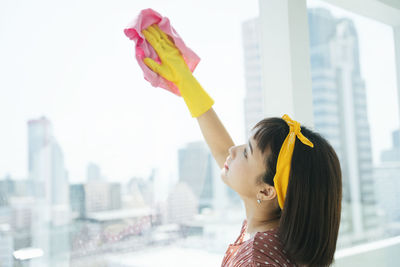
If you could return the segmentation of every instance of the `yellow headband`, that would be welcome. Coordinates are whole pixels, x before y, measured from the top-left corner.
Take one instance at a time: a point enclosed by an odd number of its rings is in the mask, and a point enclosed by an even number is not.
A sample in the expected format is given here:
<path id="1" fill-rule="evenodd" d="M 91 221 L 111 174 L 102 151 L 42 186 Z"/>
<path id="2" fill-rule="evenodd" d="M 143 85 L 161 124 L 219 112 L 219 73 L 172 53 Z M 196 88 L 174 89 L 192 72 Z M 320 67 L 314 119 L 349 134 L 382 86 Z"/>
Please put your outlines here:
<path id="1" fill-rule="evenodd" d="M 289 133 L 283 143 L 279 154 L 277 162 L 276 173 L 274 177 L 274 186 L 277 192 L 278 200 L 280 208 L 283 209 L 289 179 L 291 160 L 294 148 L 296 137 L 297 136 L 302 143 L 309 146 L 313 148 L 314 147 L 313 143 L 308 140 L 301 132 L 300 123 L 291 119 L 286 113 L 282 118 L 286 121 L 289 126 Z"/>

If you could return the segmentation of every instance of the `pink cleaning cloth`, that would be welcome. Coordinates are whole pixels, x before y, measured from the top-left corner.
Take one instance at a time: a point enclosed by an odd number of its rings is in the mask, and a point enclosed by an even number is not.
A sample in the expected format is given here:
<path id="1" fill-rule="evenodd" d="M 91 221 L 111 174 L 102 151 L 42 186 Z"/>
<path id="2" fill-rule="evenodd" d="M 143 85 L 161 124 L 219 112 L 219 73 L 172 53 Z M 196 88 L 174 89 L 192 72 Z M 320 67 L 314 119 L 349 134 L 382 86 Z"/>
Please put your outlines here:
<path id="1" fill-rule="evenodd" d="M 152 86 L 163 88 L 179 96 L 181 96 L 179 89 L 175 84 L 165 79 L 147 67 L 143 61 L 144 57 L 149 57 L 155 60 L 156 62 L 161 63 L 161 62 L 156 52 L 151 45 L 147 41 L 141 31 L 153 24 L 158 24 L 159 28 L 169 36 L 172 38 L 176 46 L 180 51 L 186 63 L 191 71 L 193 72 L 200 60 L 200 58 L 189 48 L 185 44 L 173 27 L 171 26 L 168 18 L 162 16 L 157 12 L 149 8 L 141 11 L 139 15 L 130 23 L 128 25 L 124 32 L 127 37 L 134 41 L 136 45 L 135 50 L 137 60 L 144 73 L 144 78 L 151 83 Z"/>

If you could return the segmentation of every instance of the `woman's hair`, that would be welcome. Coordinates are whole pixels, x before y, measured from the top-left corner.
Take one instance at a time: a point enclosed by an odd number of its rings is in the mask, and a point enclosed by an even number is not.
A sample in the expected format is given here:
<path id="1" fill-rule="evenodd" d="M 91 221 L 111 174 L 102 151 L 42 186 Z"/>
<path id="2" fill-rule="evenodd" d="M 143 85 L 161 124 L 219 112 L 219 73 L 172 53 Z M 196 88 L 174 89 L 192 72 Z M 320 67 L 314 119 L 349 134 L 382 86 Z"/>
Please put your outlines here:
<path id="1" fill-rule="evenodd" d="M 277 213 L 281 212 L 278 233 L 284 248 L 297 264 L 312 266 L 329 266 L 333 261 L 338 235 L 341 214 L 342 184 L 341 170 L 338 158 L 332 146 L 321 135 L 301 126 L 301 133 L 314 144 L 313 148 L 303 144 L 297 137 L 292 157 L 289 180 L 283 210 L 278 209 Z M 268 118 L 259 122 L 253 127 L 254 133 L 254 138 L 265 159 L 266 172 L 258 181 L 274 186 L 273 179 L 275 175 L 278 156 L 282 145 L 289 132 L 289 126 L 282 118 Z"/>

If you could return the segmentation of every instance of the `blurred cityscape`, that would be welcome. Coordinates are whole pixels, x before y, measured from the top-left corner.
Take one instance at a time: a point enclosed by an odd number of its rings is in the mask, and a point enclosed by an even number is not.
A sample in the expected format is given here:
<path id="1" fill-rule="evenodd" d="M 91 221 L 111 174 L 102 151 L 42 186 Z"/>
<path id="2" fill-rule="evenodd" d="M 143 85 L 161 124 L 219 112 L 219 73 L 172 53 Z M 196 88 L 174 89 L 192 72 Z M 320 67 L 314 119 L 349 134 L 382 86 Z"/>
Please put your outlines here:
<path id="1" fill-rule="evenodd" d="M 140 262 L 153 257 L 146 254 L 147 249 L 177 245 L 182 248 L 201 250 L 219 264 L 228 245 L 234 241 L 245 216 L 240 198 L 221 181 L 219 168 L 204 141 L 192 142 L 177 150 L 178 160 L 178 182 L 170 187 L 166 201 L 155 201 L 156 191 L 154 186 L 158 175 L 157 169 L 153 169 L 148 177 L 133 177 L 126 183 L 113 182 L 113 177 L 104 177 L 98 164 L 88 161 L 86 182 L 73 184 L 64 163 L 63 145 L 58 143 L 52 123 L 44 116 L 39 118 L 33 118 L 27 122 L 28 154 L 28 177 L 12 177 L 8 175 L 0 179 L 0 266 L 140 266 Z M 400 235 L 400 130 L 394 131 L 392 148 L 381 152 L 381 162 L 373 165 L 367 107 L 365 83 L 360 73 L 359 51 L 357 31 L 352 21 L 346 18 L 334 18 L 327 9 L 315 8 L 308 11 L 310 38 L 310 52 L 315 130 L 327 138 L 335 149 L 340 159 L 343 175 L 342 219 L 337 249 L 344 248 L 374 240 Z M 242 28 L 246 83 L 246 93 L 244 103 L 246 136 L 253 125 L 263 118 L 261 63 L 262 48 L 259 38 L 259 17 L 243 22 Z"/>
<path id="2" fill-rule="evenodd" d="M 218 181 L 219 170 L 204 142 L 193 142 L 178 150 L 179 164 L 179 182 L 173 186 L 165 203 L 155 202 L 155 182 L 156 170 L 152 170 L 150 177 L 132 177 L 127 184 L 112 182 L 112 178 L 103 178 L 100 167 L 90 161 L 87 166 L 87 179 L 85 183 L 70 184 L 68 173 L 64 165 L 63 152 L 54 135 L 52 124 L 48 119 L 42 117 L 28 121 L 29 152 L 28 159 L 29 178 L 25 179 L 17 179 L 7 176 L 0 180 L 0 233 L 1 237 L 0 258 L 3 266 L 10 266 L 27 263 L 26 256 L 31 258 L 29 266 L 70 266 L 88 266 L 97 260 L 100 254 L 102 262 L 94 266 L 104 266 L 104 253 L 117 252 L 130 252 L 143 250 L 147 247 L 164 246 L 189 236 L 213 235 L 212 231 L 206 234 L 204 228 L 210 221 L 207 217 L 216 206 L 220 209 L 224 209 L 224 196 L 226 188 L 212 181 Z"/>

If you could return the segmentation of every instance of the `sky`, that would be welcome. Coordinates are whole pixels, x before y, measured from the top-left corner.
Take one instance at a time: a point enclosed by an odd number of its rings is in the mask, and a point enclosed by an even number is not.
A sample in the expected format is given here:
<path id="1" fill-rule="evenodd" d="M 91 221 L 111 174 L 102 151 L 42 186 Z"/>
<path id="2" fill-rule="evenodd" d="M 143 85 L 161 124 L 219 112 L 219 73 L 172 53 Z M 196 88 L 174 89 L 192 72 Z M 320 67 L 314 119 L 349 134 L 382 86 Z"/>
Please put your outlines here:
<path id="1" fill-rule="evenodd" d="M 214 1 L 167 1 L 163 0 L 129 1 L 99 1 L 1 0 L 0 6 L 0 122 L 3 127 L 0 133 L 0 177 L 9 174 L 18 180 L 27 176 L 27 121 L 45 116 L 52 122 L 54 135 L 62 148 L 71 183 L 85 180 L 87 162 L 93 162 L 99 165 L 104 176 L 110 181 L 126 181 L 133 176 L 148 176 L 153 168 L 159 169 L 159 175 L 173 180 L 177 175 L 177 149 L 183 147 L 187 142 L 203 140 L 197 121 L 191 117 L 184 100 L 161 88 L 154 88 L 145 80 L 134 56 L 134 44 L 122 32 L 143 8 L 152 8 L 170 19 L 172 25 L 190 48 L 200 56 L 201 60 L 193 74 L 215 101 L 214 109 L 237 145 L 245 142 L 243 104 L 245 89 L 241 26 L 244 21 L 258 16 L 258 0 Z M 339 9 L 332 9 L 335 15 L 352 16 L 359 27 L 361 71 L 367 83 L 367 99 L 374 156 L 376 161 L 380 150 L 391 147 L 391 132 L 399 126 L 399 116 L 395 81 L 393 36 L 390 28 L 377 22 L 350 14 Z M 309 1 L 310 6 L 322 5 L 320 1 Z M 387 107 L 387 112 L 382 111 L 382 106 Z"/>
<path id="2" fill-rule="evenodd" d="M 236 143 L 243 142 L 243 98 L 244 92 L 243 57 L 241 47 L 241 22 L 258 15 L 257 1 L 248 1 L 245 5 L 238 1 L 100 1 L 0 1 L 0 72 L 4 76 L 0 80 L 0 120 L 4 127 L 0 137 L 0 177 L 8 173 L 17 178 L 26 176 L 27 164 L 27 120 L 45 116 L 52 122 L 55 137 L 62 147 L 70 181 L 82 181 L 86 174 L 86 165 L 90 161 L 99 165 L 108 180 L 125 180 L 133 176 L 147 176 L 153 168 L 164 166 L 165 175 L 175 175 L 170 172 L 177 168 L 177 148 L 183 147 L 186 142 L 203 140 L 197 121 L 191 117 L 184 100 L 161 88 L 154 88 L 145 80 L 134 56 L 134 43 L 125 36 L 123 31 L 130 21 L 135 18 L 142 9 L 149 7 L 170 18 L 171 23 L 189 47 L 199 55 L 201 60 L 194 74 L 205 89 L 215 100 L 215 109 Z"/>

